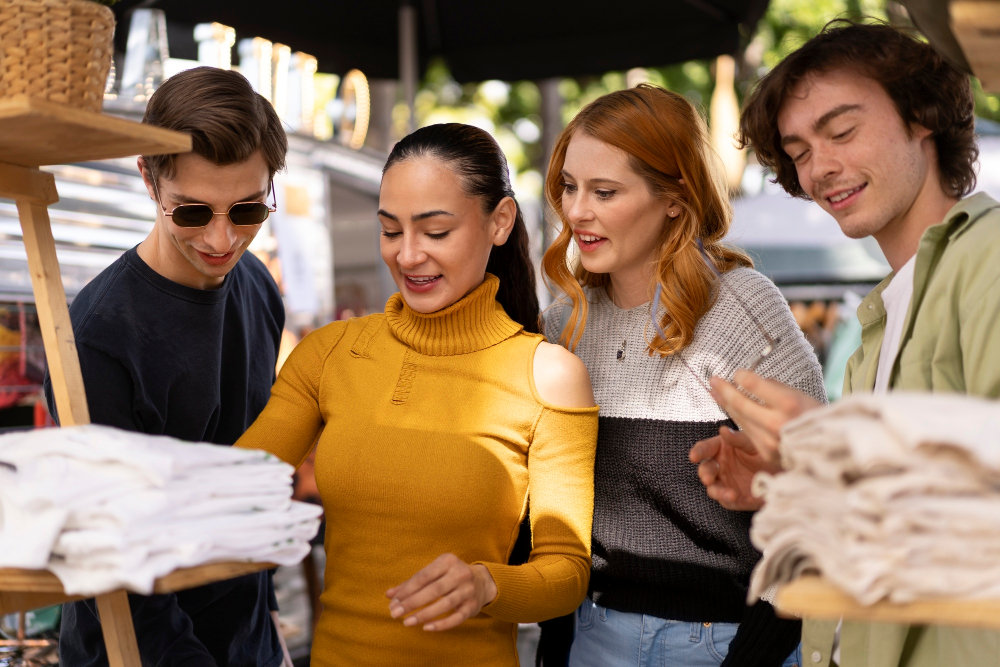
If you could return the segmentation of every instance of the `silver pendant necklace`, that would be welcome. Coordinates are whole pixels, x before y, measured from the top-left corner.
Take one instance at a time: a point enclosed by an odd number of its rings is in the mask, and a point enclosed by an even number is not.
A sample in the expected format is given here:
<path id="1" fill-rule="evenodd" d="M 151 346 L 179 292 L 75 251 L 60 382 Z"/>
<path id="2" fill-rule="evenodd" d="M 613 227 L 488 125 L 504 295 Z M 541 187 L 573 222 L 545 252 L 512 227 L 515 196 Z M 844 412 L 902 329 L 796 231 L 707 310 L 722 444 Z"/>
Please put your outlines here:
<path id="1" fill-rule="evenodd" d="M 609 295 L 608 297 L 614 309 L 613 314 L 614 321 L 621 317 L 625 317 L 624 323 L 616 323 L 615 329 L 617 334 L 615 339 L 621 338 L 621 343 L 618 347 L 615 354 L 615 358 L 618 362 L 622 362 L 626 359 L 627 351 L 628 336 L 636 326 L 634 323 L 630 328 L 628 319 L 630 311 L 619 309 Z M 638 318 L 641 324 L 644 318 Z"/>

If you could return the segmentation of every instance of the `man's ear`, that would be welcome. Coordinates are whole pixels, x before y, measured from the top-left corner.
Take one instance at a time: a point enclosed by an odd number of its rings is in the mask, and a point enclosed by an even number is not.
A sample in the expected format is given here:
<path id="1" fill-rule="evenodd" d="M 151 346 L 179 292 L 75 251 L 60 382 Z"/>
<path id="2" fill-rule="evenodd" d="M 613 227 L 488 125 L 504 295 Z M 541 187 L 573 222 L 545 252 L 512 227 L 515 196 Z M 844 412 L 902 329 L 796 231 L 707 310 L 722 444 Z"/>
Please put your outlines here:
<path id="1" fill-rule="evenodd" d="M 514 199 L 508 196 L 500 201 L 491 216 L 494 227 L 493 244 L 498 246 L 504 244 L 510 236 L 516 221 L 517 213 L 517 205 Z"/>
<path id="2" fill-rule="evenodd" d="M 932 135 L 933 131 L 917 123 L 910 123 L 910 134 L 921 142 Z"/>
<path id="3" fill-rule="evenodd" d="M 152 181 L 152 173 L 148 165 L 143 157 L 139 156 L 137 159 L 137 166 L 149 196 L 154 201 L 156 201 L 155 193 Z"/>

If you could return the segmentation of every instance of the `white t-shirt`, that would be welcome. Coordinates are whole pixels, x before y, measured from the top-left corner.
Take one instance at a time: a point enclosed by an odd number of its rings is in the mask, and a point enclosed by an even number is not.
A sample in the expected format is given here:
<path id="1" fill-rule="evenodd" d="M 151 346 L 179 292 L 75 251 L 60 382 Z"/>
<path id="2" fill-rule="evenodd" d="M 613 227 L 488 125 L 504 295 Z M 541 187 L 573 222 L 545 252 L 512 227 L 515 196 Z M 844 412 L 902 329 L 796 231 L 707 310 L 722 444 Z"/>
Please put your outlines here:
<path id="1" fill-rule="evenodd" d="M 903 265 L 883 291 L 881 295 L 887 316 L 878 365 L 874 391 L 877 396 L 887 394 L 893 364 L 899 351 L 906 316 L 913 293 L 915 258 L 915 254 Z"/>
<path id="2" fill-rule="evenodd" d="M 894 361 L 899 352 L 905 319 L 913 293 L 915 258 L 915 254 L 900 269 L 883 291 L 881 295 L 887 316 L 885 329 L 880 354 L 874 390 L 875 395 L 888 394 L 888 386 Z M 842 625 L 842 619 L 836 629 L 832 657 L 833 663 L 840 664 L 840 636 Z"/>
<path id="3" fill-rule="evenodd" d="M 903 342 L 903 325 L 906 321 L 906 311 L 910 309 L 910 302 L 913 298 L 913 268 L 918 261 L 915 254 L 907 263 L 903 265 L 882 292 L 882 303 L 885 307 L 885 333 L 882 338 L 882 347 L 878 356 L 878 371 L 875 377 L 875 395 L 883 395 L 889 393 L 889 377 L 892 373 L 892 365 L 896 360 L 896 356 L 899 352 L 899 344 Z M 840 631 L 845 621 L 841 620 L 838 624 L 833 643 L 833 662 L 840 664 Z"/>

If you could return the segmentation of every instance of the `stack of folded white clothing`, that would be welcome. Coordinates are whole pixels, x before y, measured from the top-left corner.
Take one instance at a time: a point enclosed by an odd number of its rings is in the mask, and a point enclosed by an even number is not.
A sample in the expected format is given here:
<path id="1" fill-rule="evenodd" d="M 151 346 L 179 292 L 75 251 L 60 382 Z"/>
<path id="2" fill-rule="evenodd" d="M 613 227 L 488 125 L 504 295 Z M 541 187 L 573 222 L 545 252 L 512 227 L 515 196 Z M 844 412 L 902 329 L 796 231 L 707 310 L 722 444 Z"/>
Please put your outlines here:
<path id="1" fill-rule="evenodd" d="M 940 598 L 1000 598 L 1000 403 L 956 395 L 892 394 L 884 397 L 856 396 L 808 414 L 788 424 L 781 434 L 781 455 L 786 472 L 773 476 L 761 474 L 754 480 L 754 491 L 765 499 L 765 507 L 754 516 L 751 539 L 764 554 L 753 575 L 749 598 L 754 599 L 773 585 L 788 582 L 804 573 L 817 572 L 865 605 L 885 599 L 895 602 Z"/>
<path id="2" fill-rule="evenodd" d="M 176 569 L 220 561 L 255 561 L 289 565 L 302 561 L 319 526 L 320 507 L 291 501 L 292 467 L 265 452 L 189 442 L 93 425 L 21 432 L 0 437 L 0 566 L 50 570 L 58 576 L 68 594 L 94 595 L 123 587 L 139 593 L 151 593 L 155 579 Z"/>

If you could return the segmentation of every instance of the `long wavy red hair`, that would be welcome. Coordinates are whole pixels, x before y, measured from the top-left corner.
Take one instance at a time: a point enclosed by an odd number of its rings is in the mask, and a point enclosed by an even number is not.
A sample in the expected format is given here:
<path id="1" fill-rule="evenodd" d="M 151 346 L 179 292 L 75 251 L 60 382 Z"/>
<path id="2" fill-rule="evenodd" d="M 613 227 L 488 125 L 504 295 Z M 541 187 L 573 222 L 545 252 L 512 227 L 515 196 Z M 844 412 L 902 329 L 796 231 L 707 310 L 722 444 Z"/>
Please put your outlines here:
<path id="1" fill-rule="evenodd" d="M 546 200 L 561 222 L 563 227 L 543 258 L 542 267 L 550 287 L 562 292 L 572 301 L 572 310 L 559 341 L 571 351 L 580 342 L 589 310 L 583 286 L 605 288 L 611 283 L 609 274 L 589 273 L 578 261 L 571 264 L 568 251 L 573 235 L 562 209 L 563 179 L 562 173 L 567 147 L 575 134 L 580 131 L 627 153 L 632 168 L 644 177 L 655 196 L 672 198 L 682 210 L 677 218 L 665 218 L 656 253 L 654 277 L 648 288 L 651 300 L 658 282 L 661 287 L 661 302 L 667 309 L 660 322 L 663 335 L 657 333 L 649 343 L 649 354 L 671 355 L 691 344 L 698 321 L 714 303 L 716 277 L 696 247 L 699 239 L 720 273 L 740 266 L 753 267 L 751 259 L 740 251 L 720 244 L 731 226 L 732 210 L 720 160 L 710 144 L 707 126 L 693 105 L 682 96 L 646 83 L 634 88 L 610 93 L 587 105 L 564 129 L 554 147 L 545 184 Z"/>

